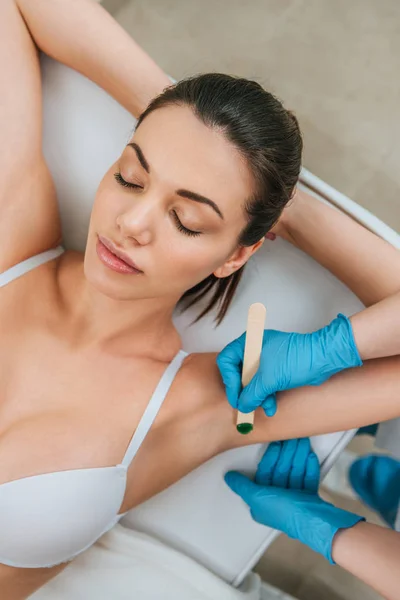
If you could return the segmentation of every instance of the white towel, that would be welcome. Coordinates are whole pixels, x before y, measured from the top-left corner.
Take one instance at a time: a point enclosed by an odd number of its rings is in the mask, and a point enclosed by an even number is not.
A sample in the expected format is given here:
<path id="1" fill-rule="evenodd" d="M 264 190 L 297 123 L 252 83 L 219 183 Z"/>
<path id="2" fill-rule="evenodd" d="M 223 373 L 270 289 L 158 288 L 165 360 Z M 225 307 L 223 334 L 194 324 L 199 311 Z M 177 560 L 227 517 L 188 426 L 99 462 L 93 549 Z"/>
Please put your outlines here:
<path id="1" fill-rule="evenodd" d="M 261 593 L 261 581 L 257 574 L 250 573 L 238 590 L 232 587 L 193 560 L 174 550 L 147 535 L 116 525 L 112 530 L 101 538 L 93 547 L 78 557 L 62 572 L 42 588 L 30 596 L 31 600 L 111 600 L 187 600 L 259 600 Z"/>

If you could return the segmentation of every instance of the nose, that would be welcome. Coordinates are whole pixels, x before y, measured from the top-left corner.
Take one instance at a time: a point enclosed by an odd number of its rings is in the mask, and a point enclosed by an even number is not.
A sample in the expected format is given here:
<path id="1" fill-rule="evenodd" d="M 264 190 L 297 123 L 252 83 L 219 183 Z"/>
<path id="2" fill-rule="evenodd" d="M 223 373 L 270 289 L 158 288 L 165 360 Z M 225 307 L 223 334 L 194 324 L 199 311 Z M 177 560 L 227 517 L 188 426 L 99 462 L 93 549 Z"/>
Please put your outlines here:
<path id="1" fill-rule="evenodd" d="M 155 217 L 156 206 L 151 206 L 150 200 L 143 197 L 135 199 L 134 205 L 119 215 L 116 220 L 117 226 L 124 238 L 129 238 L 135 241 L 139 245 L 145 245 L 150 244 L 154 237 Z"/>

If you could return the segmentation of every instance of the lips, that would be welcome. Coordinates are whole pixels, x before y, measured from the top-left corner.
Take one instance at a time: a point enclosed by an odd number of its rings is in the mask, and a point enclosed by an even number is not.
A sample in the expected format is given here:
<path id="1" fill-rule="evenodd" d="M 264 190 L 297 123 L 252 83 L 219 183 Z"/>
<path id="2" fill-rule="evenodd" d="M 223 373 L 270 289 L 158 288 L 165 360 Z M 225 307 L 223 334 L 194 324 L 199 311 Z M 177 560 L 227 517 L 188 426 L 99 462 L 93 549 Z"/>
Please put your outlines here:
<path id="1" fill-rule="evenodd" d="M 96 247 L 97 254 L 102 263 L 109 268 L 119 273 L 132 274 L 143 274 L 143 273 L 127 254 L 115 247 L 115 245 L 109 240 L 99 235 Z"/>

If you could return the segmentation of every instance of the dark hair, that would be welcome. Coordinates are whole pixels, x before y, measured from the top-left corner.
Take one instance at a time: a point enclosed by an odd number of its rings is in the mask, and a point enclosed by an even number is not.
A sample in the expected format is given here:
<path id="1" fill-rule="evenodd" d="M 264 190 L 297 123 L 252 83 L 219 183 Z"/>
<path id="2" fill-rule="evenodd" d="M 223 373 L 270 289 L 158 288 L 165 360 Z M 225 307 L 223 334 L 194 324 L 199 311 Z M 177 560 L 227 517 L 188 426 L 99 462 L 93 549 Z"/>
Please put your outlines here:
<path id="1" fill-rule="evenodd" d="M 254 178 L 254 192 L 245 205 L 248 221 L 238 240 L 239 245 L 250 246 L 262 239 L 278 220 L 284 208 L 291 198 L 299 176 L 301 166 L 302 138 L 296 117 L 284 107 L 278 99 L 254 81 L 217 73 L 209 73 L 185 79 L 170 87 L 152 101 L 139 118 L 137 126 L 154 110 L 173 105 L 187 105 L 206 126 L 220 130 L 245 159 Z M 195 321 L 200 319 L 218 304 L 219 308 L 216 320 L 219 325 L 226 313 L 243 273 L 244 266 L 227 278 L 218 278 L 212 274 L 187 291 L 180 300 L 185 310 L 212 292 L 211 300 Z"/>

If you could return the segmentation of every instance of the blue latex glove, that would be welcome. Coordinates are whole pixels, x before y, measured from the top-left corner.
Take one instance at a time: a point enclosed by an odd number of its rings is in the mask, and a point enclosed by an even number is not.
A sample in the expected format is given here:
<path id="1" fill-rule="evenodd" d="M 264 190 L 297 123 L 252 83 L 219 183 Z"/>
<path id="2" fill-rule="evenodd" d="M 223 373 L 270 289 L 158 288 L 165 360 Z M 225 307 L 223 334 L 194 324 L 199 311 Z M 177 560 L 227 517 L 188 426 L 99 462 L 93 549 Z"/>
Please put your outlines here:
<path id="1" fill-rule="evenodd" d="M 217 357 L 217 363 L 225 386 L 228 400 L 232 407 L 246 413 L 250 412 L 262 405 L 267 416 L 273 416 L 276 411 L 276 392 L 308 385 L 319 385 L 341 370 L 362 365 L 362 361 L 357 350 L 350 321 L 346 316 L 340 314 L 329 325 L 315 332 L 306 334 L 289 333 L 272 330 L 264 330 L 262 350 L 259 369 L 249 384 L 242 391 L 241 382 L 241 374 L 245 342 L 245 333 L 225 347 Z"/>
<path id="2" fill-rule="evenodd" d="M 225 480 L 229 487 L 249 505 L 253 519 L 259 523 L 286 533 L 290 537 L 299 540 L 315 551 L 321 553 L 331 564 L 335 564 L 332 558 L 332 545 L 334 537 L 339 529 L 346 529 L 365 519 L 359 516 L 337 508 L 321 499 L 318 494 L 320 471 L 318 458 L 312 450 L 309 439 L 291 440 L 283 442 L 271 442 L 258 466 L 255 482 L 237 472 L 230 472 L 225 475 Z"/>

